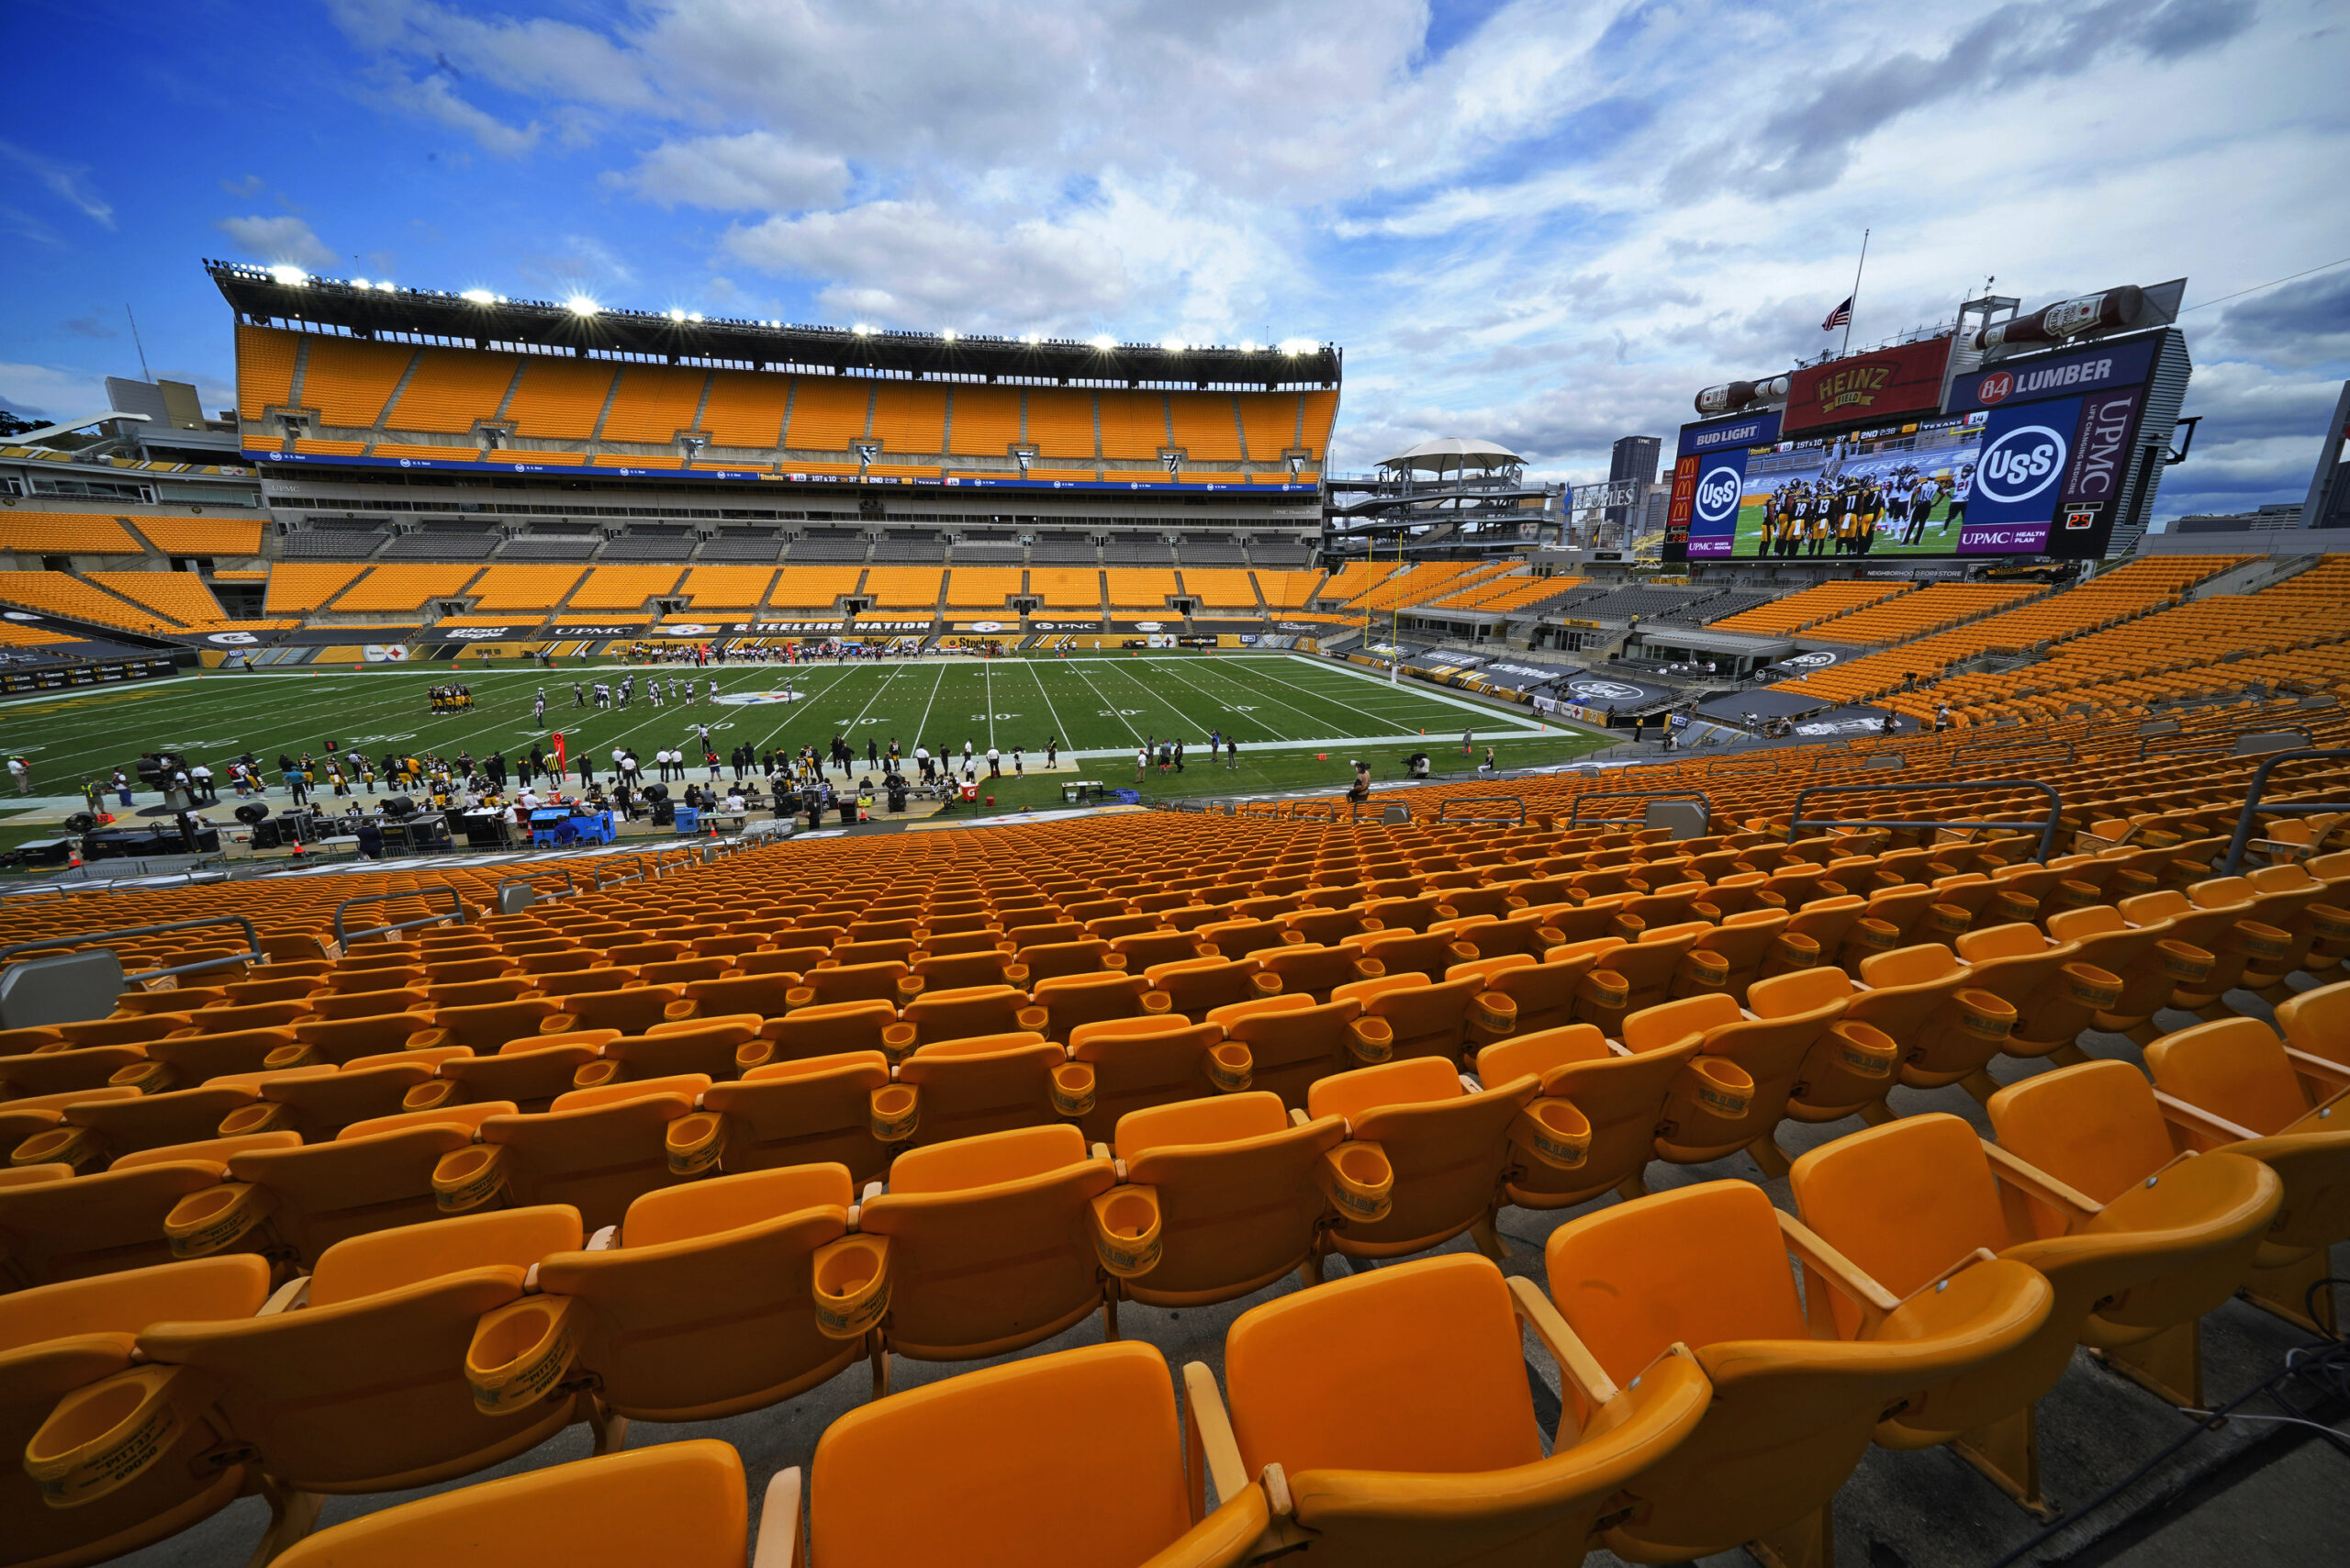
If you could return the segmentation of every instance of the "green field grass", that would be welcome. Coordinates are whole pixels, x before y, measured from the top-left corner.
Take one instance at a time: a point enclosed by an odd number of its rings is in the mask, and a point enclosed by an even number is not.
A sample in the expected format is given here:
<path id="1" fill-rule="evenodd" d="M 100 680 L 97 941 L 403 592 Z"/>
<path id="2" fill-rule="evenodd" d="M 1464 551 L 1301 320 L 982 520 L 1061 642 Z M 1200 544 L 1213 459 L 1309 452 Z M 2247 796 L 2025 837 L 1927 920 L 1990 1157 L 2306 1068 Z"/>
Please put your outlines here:
<path id="1" fill-rule="evenodd" d="M 222 674 L 29 699 L 0 706 L 0 752 L 28 756 L 37 797 L 75 794 L 83 778 L 129 767 L 143 750 L 178 750 L 214 767 L 249 749 L 274 779 L 279 753 L 325 755 L 329 739 L 345 751 L 525 756 L 560 727 L 571 755 L 628 746 L 650 763 L 655 749 L 690 747 L 700 723 L 722 756 L 746 740 L 760 754 L 848 736 L 861 760 L 870 742 L 958 753 L 967 739 L 977 753 L 1022 747 L 1034 776 L 1048 737 L 1060 743 L 1062 771 L 995 788 L 999 807 L 1050 803 L 1071 777 L 1134 786 L 1133 749 L 1146 738 L 1182 739 L 1192 751 L 1183 773 L 1148 780 L 1148 794 L 1237 793 L 1346 783 L 1352 756 L 1364 756 L 1382 780 L 1401 776 L 1401 757 L 1424 745 L 1439 767 L 1459 767 L 1464 729 L 1510 766 L 1568 760 L 1606 743 L 1526 711 L 1389 681 L 1351 666 L 1296 655 L 1173 655 L 715 667 L 694 673 L 697 689 L 715 676 L 722 697 L 654 708 L 642 694 L 645 679 L 685 680 L 684 666 L 642 666 L 634 705 L 619 711 L 574 707 L 572 684 L 620 680 L 624 666 L 564 666 L 554 671 L 465 671 L 476 705 L 469 713 L 431 713 L 425 689 L 458 677 L 425 669 Z M 1212 729 L 1240 740 L 1241 767 L 1208 767 L 1203 748 Z M 532 722 L 532 698 L 545 688 L 547 724 Z"/>

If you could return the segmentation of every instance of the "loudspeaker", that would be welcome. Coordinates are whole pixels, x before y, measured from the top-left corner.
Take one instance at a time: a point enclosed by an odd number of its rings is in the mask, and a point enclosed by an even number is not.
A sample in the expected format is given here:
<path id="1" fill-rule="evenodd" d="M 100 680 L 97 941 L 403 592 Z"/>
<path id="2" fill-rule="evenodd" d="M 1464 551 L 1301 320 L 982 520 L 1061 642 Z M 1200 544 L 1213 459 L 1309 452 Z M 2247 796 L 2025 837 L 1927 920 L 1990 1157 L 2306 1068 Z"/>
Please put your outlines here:
<path id="1" fill-rule="evenodd" d="M 258 824 L 268 819 L 271 814 L 268 806 L 250 801 L 235 808 L 233 814 L 237 820 L 251 826 Z"/>
<path id="2" fill-rule="evenodd" d="M 403 821 L 412 816 L 419 811 L 416 803 L 409 798 L 403 795 L 394 795 L 387 799 L 384 807 L 385 816 L 395 821 Z"/>

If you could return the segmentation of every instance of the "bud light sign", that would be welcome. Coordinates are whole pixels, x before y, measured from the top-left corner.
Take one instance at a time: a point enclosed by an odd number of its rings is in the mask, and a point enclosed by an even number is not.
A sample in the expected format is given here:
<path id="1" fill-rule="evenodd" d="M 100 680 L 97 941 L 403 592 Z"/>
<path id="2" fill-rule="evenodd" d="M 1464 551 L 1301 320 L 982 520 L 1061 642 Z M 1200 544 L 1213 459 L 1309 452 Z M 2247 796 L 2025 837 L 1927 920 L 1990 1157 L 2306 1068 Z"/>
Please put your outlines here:
<path id="1" fill-rule="evenodd" d="M 1733 552 L 1743 498 L 1745 468 L 1749 454 L 1745 449 L 1712 453 L 1697 460 L 1698 473 L 1691 505 L 1687 553 L 1689 559 L 1729 557 Z"/>
<path id="2" fill-rule="evenodd" d="M 2048 530 L 2067 473 L 2080 416 L 2081 399 L 2073 398 L 1994 410 L 1984 429 L 1962 533 L 1961 554 L 2042 553 L 2046 547 Z"/>

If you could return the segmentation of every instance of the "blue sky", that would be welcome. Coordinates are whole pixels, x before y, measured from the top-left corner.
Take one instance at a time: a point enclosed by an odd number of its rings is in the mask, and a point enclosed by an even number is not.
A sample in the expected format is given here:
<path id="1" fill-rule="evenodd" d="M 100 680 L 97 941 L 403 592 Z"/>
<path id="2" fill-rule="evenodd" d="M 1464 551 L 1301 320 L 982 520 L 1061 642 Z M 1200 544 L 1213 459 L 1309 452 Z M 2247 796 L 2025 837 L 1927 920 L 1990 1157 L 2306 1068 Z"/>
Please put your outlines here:
<path id="1" fill-rule="evenodd" d="M 95 409 L 103 375 L 139 373 L 125 304 L 136 311 L 149 366 L 229 402 L 228 313 L 197 265 L 207 254 L 431 286 L 801 320 L 1225 342 L 1306 336 L 1344 344 L 1348 375 L 1337 463 L 1352 469 L 1426 434 L 1482 434 L 1514 445 L 1551 476 L 1603 476 L 1612 437 L 1669 431 L 1703 385 L 1775 370 L 1825 344 L 1818 320 L 1849 289 L 1861 229 L 1874 230 L 1855 342 L 1934 322 L 1988 275 L 2032 307 L 2075 293 L 2186 274 L 2197 375 L 2187 410 L 2207 416 L 2192 461 L 2168 475 L 2161 515 L 2300 498 L 2350 353 L 2350 266 L 2230 301 L 2221 297 L 2350 255 L 2350 14 L 2335 0 L 2064 0 L 1978 6 L 1516 0 L 1090 1 L 487 0 L 14 1 L 14 36 L 48 39 L 50 63 L 18 73 L 0 128 L 0 406 L 62 416 Z"/>

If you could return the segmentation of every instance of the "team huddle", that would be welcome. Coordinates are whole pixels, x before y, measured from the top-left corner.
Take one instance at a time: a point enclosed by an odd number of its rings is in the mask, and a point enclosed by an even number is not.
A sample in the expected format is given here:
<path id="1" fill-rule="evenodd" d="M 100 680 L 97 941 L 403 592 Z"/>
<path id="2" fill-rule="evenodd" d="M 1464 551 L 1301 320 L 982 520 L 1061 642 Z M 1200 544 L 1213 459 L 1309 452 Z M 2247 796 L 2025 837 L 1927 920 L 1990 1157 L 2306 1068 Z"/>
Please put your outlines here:
<path id="1" fill-rule="evenodd" d="M 1974 476 L 1972 464 L 1962 465 L 1952 478 L 1940 478 L 1906 465 L 1881 475 L 1791 481 L 1772 491 L 1762 503 L 1754 554 L 1759 557 L 1867 555 L 1875 548 L 1881 532 L 1893 534 L 1893 547 L 1921 544 L 1936 504 L 1947 498 L 1951 503 L 1939 529 L 1946 536 L 1954 522 L 1962 522 Z"/>

